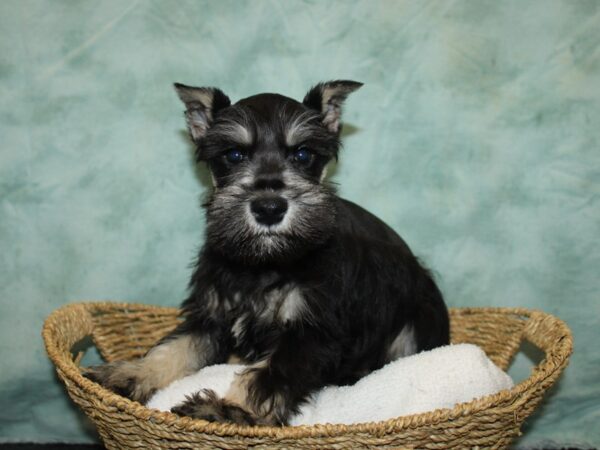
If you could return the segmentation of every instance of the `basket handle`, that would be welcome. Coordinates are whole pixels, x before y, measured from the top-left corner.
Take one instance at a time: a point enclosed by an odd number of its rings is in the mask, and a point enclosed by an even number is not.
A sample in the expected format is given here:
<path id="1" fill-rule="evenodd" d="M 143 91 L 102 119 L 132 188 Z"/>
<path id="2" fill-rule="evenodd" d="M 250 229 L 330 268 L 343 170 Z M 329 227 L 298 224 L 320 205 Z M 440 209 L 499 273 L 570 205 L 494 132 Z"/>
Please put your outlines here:
<path id="1" fill-rule="evenodd" d="M 66 355 L 69 360 L 73 360 L 71 353 L 71 348 L 78 342 L 84 338 L 92 334 L 93 326 L 92 317 L 85 302 L 67 305 L 51 313 L 44 323 L 42 334 L 47 352 L 50 358 L 59 369 L 64 363 Z M 81 356 L 77 356 L 75 363 L 77 364 Z"/>
<path id="2" fill-rule="evenodd" d="M 551 359 L 557 362 L 565 361 L 571 355 L 573 347 L 573 340 L 571 331 L 563 321 L 552 315 L 537 310 L 531 312 L 529 320 L 527 321 L 523 330 L 523 338 L 530 342 L 543 351 L 546 355 L 546 359 Z"/>
<path id="3" fill-rule="evenodd" d="M 530 377 L 519 385 L 524 392 L 530 391 L 528 408 L 534 408 L 541 401 L 543 392 L 555 383 L 563 370 L 567 365 L 573 349 L 573 339 L 571 331 L 563 321 L 552 315 L 537 310 L 530 312 L 530 319 L 526 322 L 523 332 L 523 338 L 535 345 L 545 353 L 543 360 L 533 368 Z M 528 389 L 535 384 L 536 390 Z"/>

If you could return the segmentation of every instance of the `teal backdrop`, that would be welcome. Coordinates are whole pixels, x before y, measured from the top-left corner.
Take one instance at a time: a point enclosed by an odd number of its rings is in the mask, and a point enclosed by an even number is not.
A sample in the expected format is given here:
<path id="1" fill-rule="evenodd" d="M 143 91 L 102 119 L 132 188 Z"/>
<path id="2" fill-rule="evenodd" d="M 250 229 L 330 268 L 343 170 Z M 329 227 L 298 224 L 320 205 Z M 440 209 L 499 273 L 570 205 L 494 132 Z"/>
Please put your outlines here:
<path id="1" fill-rule="evenodd" d="M 311 85 L 323 79 L 346 78 L 365 82 L 365 86 L 349 98 L 345 112 L 344 149 L 339 163 L 330 173 L 342 194 L 380 216 L 402 235 L 435 273 L 450 306 L 515 306 L 541 309 L 565 319 L 574 332 L 576 349 L 570 365 L 538 414 L 529 421 L 518 444 L 525 447 L 544 441 L 600 446 L 600 300 L 598 295 L 600 258 L 600 1 L 266 1 L 51 1 L 3 0 L 0 7 L 0 441 L 87 442 L 96 439 L 92 429 L 72 405 L 46 356 L 40 335 L 43 320 L 52 310 L 72 301 L 111 299 L 175 306 L 184 298 L 191 263 L 203 239 L 204 221 L 200 203 L 208 188 L 205 169 L 195 168 L 179 102 L 170 83 L 220 86 L 233 100 L 268 90 L 300 99 Z M 527 375 L 532 360 L 522 353 L 510 372 L 516 379 Z"/>

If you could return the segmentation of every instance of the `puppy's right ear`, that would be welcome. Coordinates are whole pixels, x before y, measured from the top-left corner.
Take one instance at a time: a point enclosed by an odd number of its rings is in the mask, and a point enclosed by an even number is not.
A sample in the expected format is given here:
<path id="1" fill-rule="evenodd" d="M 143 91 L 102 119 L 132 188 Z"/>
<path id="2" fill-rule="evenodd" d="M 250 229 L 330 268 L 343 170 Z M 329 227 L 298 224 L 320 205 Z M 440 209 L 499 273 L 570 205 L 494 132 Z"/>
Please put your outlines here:
<path id="1" fill-rule="evenodd" d="M 221 109 L 228 107 L 231 103 L 229 98 L 219 89 L 212 87 L 193 87 L 184 85 L 176 82 L 174 86 L 179 97 L 186 106 L 185 116 L 190 134 L 193 141 L 197 143 L 204 137 L 213 120 L 216 113 Z"/>
<path id="2" fill-rule="evenodd" d="M 311 89 L 306 95 L 303 101 L 304 105 L 321 113 L 322 121 L 323 125 L 332 133 L 339 135 L 341 128 L 341 112 L 342 106 L 348 95 L 361 87 L 364 83 L 348 80 L 336 80 L 318 84 Z"/>

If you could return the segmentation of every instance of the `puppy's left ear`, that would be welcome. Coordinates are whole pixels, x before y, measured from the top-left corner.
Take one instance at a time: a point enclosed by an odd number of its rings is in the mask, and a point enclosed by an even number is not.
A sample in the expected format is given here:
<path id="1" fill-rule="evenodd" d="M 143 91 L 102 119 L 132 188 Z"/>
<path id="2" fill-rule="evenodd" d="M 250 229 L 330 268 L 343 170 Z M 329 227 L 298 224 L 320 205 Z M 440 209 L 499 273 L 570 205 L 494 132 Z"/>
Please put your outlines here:
<path id="1" fill-rule="evenodd" d="M 174 86 L 179 97 L 186 106 L 186 110 L 185 115 L 189 131 L 193 141 L 197 143 L 204 137 L 219 110 L 228 107 L 231 103 L 229 98 L 219 89 L 212 87 L 193 87 L 184 85 L 176 82 Z"/>
<path id="2" fill-rule="evenodd" d="M 331 133 L 339 134 L 340 130 L 341 109 L 344 102 L 348 95 L 361 87 L 363 83 L 347 80 L 336 80 L 317 84 L 306 95 L 303 101 L 304 105 L 321 113 L 322 117 L 322 122 Z"/>

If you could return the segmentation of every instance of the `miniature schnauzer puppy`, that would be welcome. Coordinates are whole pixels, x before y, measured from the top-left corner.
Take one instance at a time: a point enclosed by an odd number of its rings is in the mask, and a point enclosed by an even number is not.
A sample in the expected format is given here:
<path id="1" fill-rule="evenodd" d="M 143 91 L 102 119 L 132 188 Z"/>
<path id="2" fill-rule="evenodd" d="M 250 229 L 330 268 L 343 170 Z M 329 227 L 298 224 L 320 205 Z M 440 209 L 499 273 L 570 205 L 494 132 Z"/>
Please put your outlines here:
<path id="1" fill-rule="evenodd" d="M 181 324 L 139 360 L 115 362 L 88 369 L 87 376 L 108 388 L 144 404 L 156 390 L 207 365 L 226 363 L 234 357 L 248 365 L 248 369 L 238 375 L 223 399 L 211 391 L 201 390 L 173 409 L 174 413 L 207 420 L 253 425 L 283 425 L 314 392 L 327 385 L 348 385 L 395 359 L 449 343 L 449 318 L 443 298 L 432 278 L 404 242 L 390 227 L 358 205 L 338 197 L 325 179 L 326 164 L 337 157 L 340 148 L 341 108 L 347 96 L 363 84 L 351 81 L 331 81 L 313 86 L 301 103 L 282 95 L 266 93 L 249 97 L 234 103 L 219 89 L 174 85 L 184 105 L 190 135 L 197 148 L 197 159 L 207 163 L 215 186 L 206 205 L 206 238 L 191 280 L 189 298 L 183 303 Z"/>

